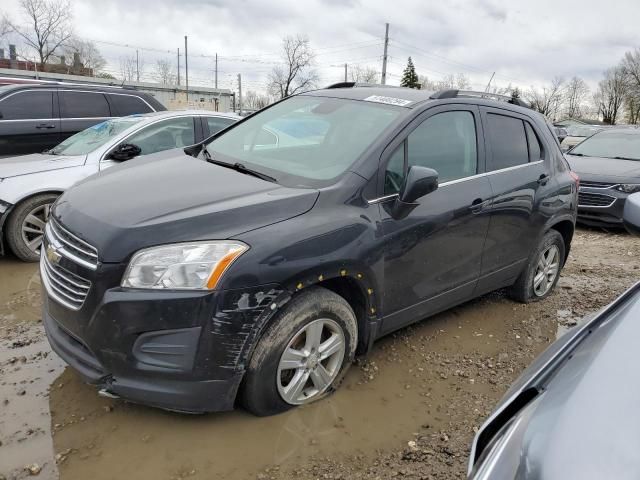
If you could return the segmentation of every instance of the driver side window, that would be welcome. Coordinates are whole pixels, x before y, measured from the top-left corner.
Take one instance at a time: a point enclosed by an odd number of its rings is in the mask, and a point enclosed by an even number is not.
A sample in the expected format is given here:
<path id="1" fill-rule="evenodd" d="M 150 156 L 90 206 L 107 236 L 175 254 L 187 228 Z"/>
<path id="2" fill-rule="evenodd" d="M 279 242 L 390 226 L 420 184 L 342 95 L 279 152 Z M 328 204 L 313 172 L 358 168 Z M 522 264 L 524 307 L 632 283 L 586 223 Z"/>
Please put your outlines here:
<path id="1" fill-rule="evenodd" d="M 437 114 L 423 121 L 396 150 L 390 159 L 385 174 L 384 195 L 398 193 L 408 168 L 415 165 L 431 168 L 438 172 L 440 183 L 475 175 L 477 171 L 477 145 L 475 123 L 473 115 L 470 111 L 451 111 Z"/>
<path id="2" fill-rule="evenodd" d="M 195 143 L 193 117 L 180 117 L 162 121 L 149 126 L 143 129 L 124 140 L 124 143 L 137 145 L 141 150 L 141 155 L 145 155 L 175 148 L 189 146 Z"/>

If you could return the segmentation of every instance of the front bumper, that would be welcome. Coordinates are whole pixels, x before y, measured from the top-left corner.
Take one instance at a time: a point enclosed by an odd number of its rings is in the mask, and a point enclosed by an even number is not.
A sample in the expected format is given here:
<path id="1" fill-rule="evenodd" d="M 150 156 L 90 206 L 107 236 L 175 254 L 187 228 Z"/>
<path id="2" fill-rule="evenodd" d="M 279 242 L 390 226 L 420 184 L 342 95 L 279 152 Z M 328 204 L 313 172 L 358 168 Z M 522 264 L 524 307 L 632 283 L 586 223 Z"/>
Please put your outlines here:
<path id="1" fill-rule="evenodd" d="M 578 222 L 589 226 L 606 227 L 623 227 L 623 221 L 622 221 L 625 199 L 629 195 L 611 188 L 593 188 L 581 186 L 579 191 L 578 210 Z"/>
<path id="2" fill-rule="evenodd" d="M 237 391 L 243 377 L 245 364 L 262 327 L 275 310 L 271 306 L 283 292 L 276 284 L 245 289 L 214 292 L 129 290 L 118 287 L 103 288 L 118 283 L 125 266 L 103 264 L 93 275 L 91 288 L 81 308 L 75 311 L 59 302 L 50 294 L 45 272 L 41 271 L 43 278 L 43 320 L 47 336 L 53 349 L 88 382 L 109 393 L 131 401 L 165 409 L 197 413 L 229 410 L 233 408 Z M 75 267 L 63 258 L 60 265 L 70 270 Z"/>

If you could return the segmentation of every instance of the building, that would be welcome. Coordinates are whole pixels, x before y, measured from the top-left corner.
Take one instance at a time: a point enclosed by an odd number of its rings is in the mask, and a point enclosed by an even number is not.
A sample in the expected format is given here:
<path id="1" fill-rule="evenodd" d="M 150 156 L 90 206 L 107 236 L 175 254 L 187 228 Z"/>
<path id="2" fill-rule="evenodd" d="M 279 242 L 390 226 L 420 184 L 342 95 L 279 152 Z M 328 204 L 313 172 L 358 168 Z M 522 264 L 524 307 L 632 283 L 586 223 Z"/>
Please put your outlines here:
<path id="1" fill-rule="evenodd" d="M 577 118 L 566 118 L 561 120 L 554 123 L 554 125 L 559 126 L 565 127 L 578 126 L 603 126 L 607 125 L 607 124 L 597 119 Z"/>

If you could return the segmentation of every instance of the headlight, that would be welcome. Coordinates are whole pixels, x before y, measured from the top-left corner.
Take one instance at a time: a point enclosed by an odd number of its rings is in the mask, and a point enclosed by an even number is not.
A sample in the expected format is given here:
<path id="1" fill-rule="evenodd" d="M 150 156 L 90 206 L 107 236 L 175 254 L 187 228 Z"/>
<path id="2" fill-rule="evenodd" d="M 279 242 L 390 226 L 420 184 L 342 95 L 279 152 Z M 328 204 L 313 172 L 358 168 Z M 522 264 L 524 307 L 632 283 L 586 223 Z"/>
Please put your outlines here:
<path id="1" fill-rule="evenodd" d="M 631 194 L 631 193 L 640 192 L 640 184 L 620 184 L 615 187 L 616 190 L 626 193 Z"/>
<path id="2" fill-rule="evenodd" d="M 236 258 L 250 248 L 241 242 L 233 241 L 210 241 L 179 244 L 175 244 L 145 249 L 136 253 L 131 260 L 121 283 L 121 287 L 151 289 L 186 289 L 209 290 L 214 289 L 223 274 Z"/>

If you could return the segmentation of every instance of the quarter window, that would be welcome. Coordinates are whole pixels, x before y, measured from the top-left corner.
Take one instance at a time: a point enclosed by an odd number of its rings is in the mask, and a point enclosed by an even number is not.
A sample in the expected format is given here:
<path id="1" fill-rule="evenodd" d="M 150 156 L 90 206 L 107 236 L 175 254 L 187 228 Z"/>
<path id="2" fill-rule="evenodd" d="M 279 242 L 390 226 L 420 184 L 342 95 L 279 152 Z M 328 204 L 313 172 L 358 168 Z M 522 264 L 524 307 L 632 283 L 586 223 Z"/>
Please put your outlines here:
<path id="1" fill-rule="evenodd" d="M 471 176 L 477 174 L 477 143 L 475 123 L 472 112 L 466 111 L 451 111 L 434 115 L 423 122 L 407 137 L 406 144 L 407 168 L 415 165 L 437 170 L 440 184 L 441 183 Z M 405 153 L 404 143 L 394 153 L 389 161 L 385 175 L 385 194 L 398 193 L 406 172 L 404 159 Z"/>
<path id="2" fill-rule="evenodd" d="M 51 119 L 53 116 L 53 92 L 49 91 L 23 91 L 14 94 L 0 101 L 0 114 L 2 120 L 35 119 Z"/>
<path id="3" fill-rule="evenodd" d="M 148 113 L 153 111 L 148 104 L 138 97 L 133 95 L 110 94 L 109 98 L 118 116 L 125 116 L 135 114 L 141 114 Z"/>
<path id="4" fill-rule="evenodd" d="M 195 144 L 193 117 L 180 117 L 162 121 L 144 128 L 125 140 L 124 143 L 137 145 L 142 150 L 141 155 L 145 155 L 179 147 L 183 147 Z"/>
<path id="5" fill-rule="evenodd" d="M 525 129 L 526 131 L 529 149 L 529 162 L 535 162 L 541 160 L 543 155 L 543 151 L 542 146 L 538 137 L 531 125 L 527 122 L 525 122 Z"/>
<path id="6" fill-rule="evenodd" d="M 496 114 L 489 113 L 487 116 L 488 122 L 488 137 L 491 148 L 492 157 L 489 160 L 488 171 L 498 170 L 525 164 L 529 163 L 529 152 L 525 130 L 523 121 L 517 118 Z"/>
<path id="7" fill-rule="evenodd" d="M 61 118 L 103 118 L 111 116 L 109 106 L 104 95 L 100 93 L 87 92 L 59 91 L 61 114 Z"/>

